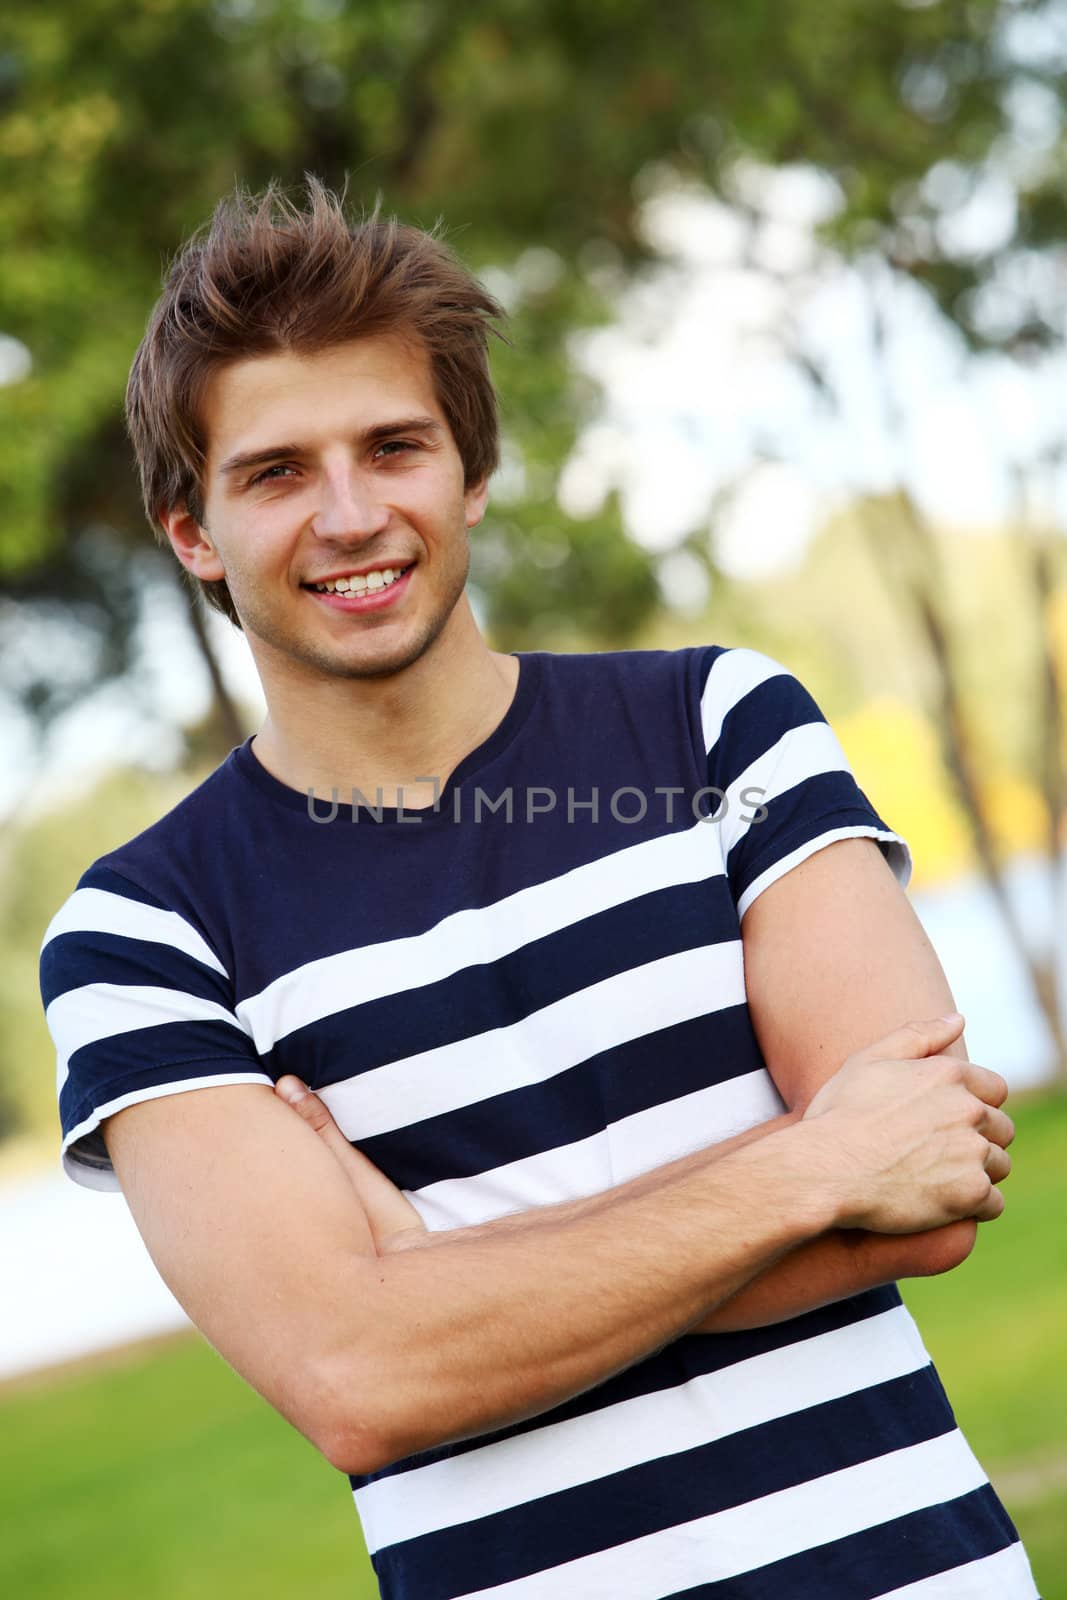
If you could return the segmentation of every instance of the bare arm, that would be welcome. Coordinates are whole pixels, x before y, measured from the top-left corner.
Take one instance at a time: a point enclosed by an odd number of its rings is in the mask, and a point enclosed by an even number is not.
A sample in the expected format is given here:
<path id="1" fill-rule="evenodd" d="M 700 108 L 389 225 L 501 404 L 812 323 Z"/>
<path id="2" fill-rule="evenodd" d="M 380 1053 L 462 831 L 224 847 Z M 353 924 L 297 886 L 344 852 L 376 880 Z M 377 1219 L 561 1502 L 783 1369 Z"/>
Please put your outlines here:
<path id="1" fill-rule="evenodd" d="M 380 1248 L 365 1203 L 353 1204 L 352 1184 L 325 1143 L 266 1087 L 239 1085 L 181 1093 L 128 1107 L 106 1123 L 107 1145 L 137 1224 L 163 1276 L 197 1325 L 233 1366 L 342 1470 L 364 1473 L 400 1456 L 545 1410 L 648 1354 L 690 1327 L 786 1251 L 839 1223 L 907 1231 L 1003 1204 L 983 1167 L 989 1143 L 979 1130 L 1003 1080 L 935 1058 L 853 1076 L 821 1112 L 718 1158 L 693 1156 L 592 1199 L 433 1237 L 433 1248 Z M 386 1181 L 367 1164 L 362 1177 L 381 1187 Z"/>
<path id="2" fill-rule="evenodd" d="M 550 1407 L 630 1364 L 672 1339 L 784 1250 L 826 1227 L 833 1213 L 802 1178 L 799 1129 L 788 1130 L 789 1147 L 776 1153 L 769 1135 L 755 1161 L 740 1151 L 731 1174 L 689 1163 L 587 1201 L 435 1237 L 435 1249 L 377 1252 L 365 1206 L 355 1205 L 345 1173 L 313 1131 L 266 1087 L 235 1085 L 155 1099 L 121 1111 L 105 1124 L 108 1148 L 134 1218 L 165 1281 L 204 1334 L 244 1378 L 343 1470 L 363 1473 L 419 1448 L 484 1431 Z M 754 1193 L 773 1195 L 774 1205 L 755 1207 Z"/>
<path id="3" fill-rule="evenodd" d="M 847 1056 L 906 1017 L 950 1013 L 954 1004 L 941 964 L 915 913 L 873 839 L 842 840 L 818 852 L 769 887 L 750 907 L 742 922 L 748 1004 L 764 1057 L 785 1103 L 798 1114 Z M 908 1237 L 836 1231 L 799 1246 L 712 1313 L 695 1331 L 728 1331 L 775 1322 L 900 1277 L 936 1274 L 960 1265 L 973 1248 L 977 1223 L 963 1218 L 941 1229 Z M 968 1060 L 962 1035 L 943 1050 L 964 1062 Z M 1006 1153 L 990 1172 L 997 1183 L 1011 1170 Z"/>
<path id="4" fill-rule="evenodd" d="M 954 1003 L 942 967 L 911 906 L 872 839 L 852 839 L 826 847 L 767 889 L 747 911 L 742 926 L 749 1007 L 765 1059 L 789 1112 L 712 1147 L 705 1155 L 712 1161 L 799 1120 L 812 1097 L 846 1057 L 908 1016 L 951 1012 Z M 903 1277 L 939 1274 L 961 1264 L 973 1247 L 978 1223 L 968 1217 L 911 1237 L 838 1229 L 795 1246 L 689 1331 L 713 1333 L 767 1325 Z M 1007 1153 L 993 1157 L 989 1175 L 999 1183 L 1011 1169 Z M 962 1035 L 943 1046 L 943 1054 L 967 1061 Z M 333 1148 L 341 1160 L 349 1147 L 339 1132 Z M 320 1132 L 329 1121 L 321 1107 Z M 1010 1121 L 1001 1136 L 1010 1141 Z"/>

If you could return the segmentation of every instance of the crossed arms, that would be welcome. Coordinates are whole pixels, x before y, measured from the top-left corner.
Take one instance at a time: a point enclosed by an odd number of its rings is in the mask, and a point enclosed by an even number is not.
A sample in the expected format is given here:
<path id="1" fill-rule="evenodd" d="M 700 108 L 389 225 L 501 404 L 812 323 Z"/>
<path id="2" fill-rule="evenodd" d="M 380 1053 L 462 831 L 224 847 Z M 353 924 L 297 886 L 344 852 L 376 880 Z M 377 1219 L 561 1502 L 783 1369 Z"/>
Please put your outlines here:
<path id="1" fill-rule="evenodd" d="M 104 1126 L 108 1148 L 137 1224 L 163 1276 L 200 1330 L 241 1374 L 341 1471 L 366 1473 L 404 1455 L 544 1411 L 629 1365 L 683 1332 L 759 1325 L 903 1276 L 947 1270 L 967 1257 L 978 1221 L 999 1215 L 1012 1123 L 1000 1110 L 1004 1080 L 966 1063 L 955 1024 L 898 1031 L 875 1052 L 863 1049 L 908 1017 L 932 1017 L 953 1009 L 947 983 L 915 916 L 872 841 L 848 839 L 823 849 L 766 890 L 745 914 L 743 933 L 749 1006 L 762 1049 L 789 1112 L 764 1126 L 597 1196 L 442 1234 L 422 1235 L 407 1200 L 337 1133 L 314 1096 L 295 1111 L 267 1087 L 234 1085 L 164 1097 L 120 1111 Z"/>

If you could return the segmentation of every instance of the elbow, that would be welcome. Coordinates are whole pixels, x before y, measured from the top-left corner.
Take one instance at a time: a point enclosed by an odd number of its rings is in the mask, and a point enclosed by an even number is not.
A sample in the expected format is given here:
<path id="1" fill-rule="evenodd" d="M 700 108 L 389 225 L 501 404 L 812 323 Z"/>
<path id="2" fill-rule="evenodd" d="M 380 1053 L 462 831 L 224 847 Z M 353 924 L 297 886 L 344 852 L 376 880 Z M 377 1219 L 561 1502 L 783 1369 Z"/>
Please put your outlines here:
<path id="1" fill-rule="evenodd" d="M 335 1419 L 332 1425 L 319 1434 L 313 1441 L 321 1454 L 338 1471 L 353 1477 L 369 1476 L 385 1468 L 398 1459 L 400 1453 L 391 1449 L 382 1432 L 374 1425 L 363 1419 L 346 1421 Z"/>
<path id="2" fill-rule="evenodd" d="M 297 1393 L 290 1389 L 286 1403 L 274 1403 L 334 1469 L 352 1476 L 369 1475 L 388 1463 L 384 1421 L 375 1398 L 389 1389 L 385 1373 L 368 1370 L 366 1363 L 335 1351 L 331 1355 L 304 1362 L 299 1373 Z"/>
<path id="3" fill-rule="evenodd" d="M 402 1431 L 389 1397 L 395 1397 L 395 1378 L 384 1363 L 374 1363 L 355 1371 L 349 1370 L 319 1385 L 307 1435 L 321 1455 L 337 1470 L 353 1477 L 368 1476 L 383 1469 L 411 1452 L 415 1445 L 406 1448 L 401 1441 Z"/>

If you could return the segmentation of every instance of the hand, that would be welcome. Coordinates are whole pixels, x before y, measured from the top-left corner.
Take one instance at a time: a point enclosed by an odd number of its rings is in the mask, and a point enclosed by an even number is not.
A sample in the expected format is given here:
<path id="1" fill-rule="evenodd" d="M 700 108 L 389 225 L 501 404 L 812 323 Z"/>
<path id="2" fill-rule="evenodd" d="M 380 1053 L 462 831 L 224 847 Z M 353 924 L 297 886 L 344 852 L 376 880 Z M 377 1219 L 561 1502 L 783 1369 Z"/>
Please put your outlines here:
<path id="1" fill-rule="evenodd" d="M 1001 1214 L 1005 1200 L 996 1185 L 1012 1170 L 1006 1147 L 1015 1136 L 1012 1121 L 1001 1109 L 1008 1087 L 998 1073 L 941 1053 L 962 1033 L 963 1017 L 955 1016 L 911 1023 L 849 1057 L 812 1099 L 801 1121 L 815 1121 L 834 1142 L 827 1149 L 827 1183 L 837 1190 L 842 1207 L 838 1225 L 888 1233 L 921 1232 L 963 1219 L 992 1220 Z"/>
<path id="2" fill-rule="evenodd" d="M 365 1156 L 347 1140 L 322 1100 L 294 1075 L 285 1075 L 275 1083 L 275 1093 L 296 1111 L 325 1143 L 341 1166 L 357 1194 L 369 1220 L 376 1250 L 379 1255 L 424 1242 L 429 1237 L 418 1211 L 402 1192 Z"/>

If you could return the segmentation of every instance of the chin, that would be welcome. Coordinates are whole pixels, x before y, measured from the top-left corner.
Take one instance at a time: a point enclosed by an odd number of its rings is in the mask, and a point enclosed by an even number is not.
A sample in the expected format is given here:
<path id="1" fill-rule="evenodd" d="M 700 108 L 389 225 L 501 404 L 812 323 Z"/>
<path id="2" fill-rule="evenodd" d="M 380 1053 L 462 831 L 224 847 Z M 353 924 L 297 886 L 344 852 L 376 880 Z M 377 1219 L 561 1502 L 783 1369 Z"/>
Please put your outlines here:
<path id="1" fill-rule="evenodd" d="M 306 640 L 285 652 L 330 676 L 350 680 L 367 680 L 388 678 L 402 673 L 411 667 L 433 647 L 443 630 L 447 617 L 443 617 L 433 626 L 421 629 L 418 634 L 387 642 L 383 639 L 380 644 L 369 637 L 358 652 L 347 656 L 342 652 L 309 650 Z"/>

